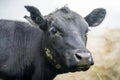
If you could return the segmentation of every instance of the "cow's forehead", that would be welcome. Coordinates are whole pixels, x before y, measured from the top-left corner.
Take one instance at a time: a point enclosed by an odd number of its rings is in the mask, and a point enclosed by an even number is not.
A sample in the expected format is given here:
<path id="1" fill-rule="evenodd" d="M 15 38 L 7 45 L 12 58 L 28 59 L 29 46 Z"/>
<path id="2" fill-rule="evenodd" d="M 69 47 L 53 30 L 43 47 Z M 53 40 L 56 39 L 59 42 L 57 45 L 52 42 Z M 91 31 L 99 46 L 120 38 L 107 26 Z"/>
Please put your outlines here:
<path id="1" fill-rule="evenodd" d="M 57 25 L 58 27 L 61 27 L 61 28 L 64 27 L 65 30 L 65 27 L 68 29 L 72 29 L 76 27 L 78 29 L 78 28 L 81 28 L 82 31 L 88 30 L 88 25 L 82 16 L 74 12 L 74 11 L 71 11 L 68 7 L 63 7 L 63 8 L 59 9 L 56 10 L 55 12 L 49 14 L 47 17 L 48 22 L 51 24 Z M 73 27 L 73 26 L 71 26 L 71 28 L 70 28 L 70 26 L 69 26 L 69 28 L 67 26 L 64 26 L 63 24 L 65 23 L 69 25 L 70 24 L 70 25 L 77 25 Z M 58 26 L 58 25 L 60 25 L 60 24 L 63 25 L 63 26 Z"/>
<path id="2" fill-rule="evenodd" d="M 59 9 L 58 9 L 55 11 L 51 13 L 47 16 L 47 20 L 50 21 L 52 21 L 56 19 L 56 18 L 69 20 L 73 20 L 79 17 L 80 18 L 82 19 L 82 17 L 76 13 L 72 11 L 67 7 L 63 7 Z"/>

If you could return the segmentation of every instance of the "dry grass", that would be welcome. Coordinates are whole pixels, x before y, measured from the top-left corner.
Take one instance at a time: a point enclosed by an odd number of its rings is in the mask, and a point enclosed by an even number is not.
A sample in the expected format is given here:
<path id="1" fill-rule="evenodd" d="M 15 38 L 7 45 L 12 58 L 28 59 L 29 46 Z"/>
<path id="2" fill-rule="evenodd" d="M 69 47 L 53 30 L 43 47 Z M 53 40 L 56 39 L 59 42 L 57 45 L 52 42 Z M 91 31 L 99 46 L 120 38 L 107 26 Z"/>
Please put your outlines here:
<path id="1" fill-rule="evenodd" d="M 87 46 L 92 53 L 95 63 L 95 65 L 87 71 L 85 72 L 68 73 L 66 74 L 59 75 L 53 80 L 120 80 L 120 28 L 108 28 L 110 29 L 105 28 L 105 29 L 93 31 L 88 34 L 88 44 Z"/>

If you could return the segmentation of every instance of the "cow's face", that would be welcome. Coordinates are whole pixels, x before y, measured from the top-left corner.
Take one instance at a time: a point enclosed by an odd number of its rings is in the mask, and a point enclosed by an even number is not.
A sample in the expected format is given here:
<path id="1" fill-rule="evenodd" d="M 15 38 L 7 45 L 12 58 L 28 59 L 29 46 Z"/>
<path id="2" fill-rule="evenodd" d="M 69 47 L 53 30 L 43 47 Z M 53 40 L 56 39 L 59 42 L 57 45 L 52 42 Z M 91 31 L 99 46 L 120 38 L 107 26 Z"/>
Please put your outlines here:
<path id="1" fill-rule="evenodd" d="M 65 69 L 65 71 L 70 71 L 83 70 L 87 70 L 90 66 L 94 64 L 90 51 L 86 48 L 87 36 L 86 36 L 88 31 L 88 27 L 91 26 L 96 26 L 101 23 L 105 16 L 105 10 L 103 9 L 96 9 L 92 12 L 87 17 L 83 18 L 81 16 L 74 12 L 70 10 L 66 7 L 61 8 L 54 12 L 43 18 L 42 17 L 40 13 L 37 9 L 38 8 L 30 7 L 32 6 L 28 6 L 26 7 L 29 12 L 31 12 L 31 18 L 33 22 L 40 26 L 40 27 L 44 32 L 44 38 L 46 42 L 47 43 L 43 43 L 46 45 L 45 48 L 47 55 L 48 56 L 50 56 L 50 59 L 54 62 L 56 63 L 56 67 L 58 68 Z"/>

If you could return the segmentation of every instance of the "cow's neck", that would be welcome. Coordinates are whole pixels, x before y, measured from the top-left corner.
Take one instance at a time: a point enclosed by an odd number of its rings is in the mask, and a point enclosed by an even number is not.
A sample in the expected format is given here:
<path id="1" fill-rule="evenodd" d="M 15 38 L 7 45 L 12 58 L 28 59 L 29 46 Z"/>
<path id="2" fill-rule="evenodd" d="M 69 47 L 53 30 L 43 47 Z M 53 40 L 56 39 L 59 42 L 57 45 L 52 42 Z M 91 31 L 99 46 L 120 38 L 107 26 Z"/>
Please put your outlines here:
<path id="1" fill-rule="evenodd" d="M 47 39 L 48 41 L 47 36 L 46 38 L 43 32 L 41 43 L 41 52 L 44 56 L 45 66 L 45 77 L 47 74 L 47 78 L 49 78 L 45 80 L 53 80 L 54 77 L 58 74 L 59 74 L 60 70 L 59 72 L 59 69 L 56 68 L 59 68 L 59 65 L 56 65 L 58 64 L 53 62 L 55 61 L 51 59 L 52 56 L 51 55 L 49 47 L 50 47 L 48 43 L 46 42 L 48 42 Z"/>

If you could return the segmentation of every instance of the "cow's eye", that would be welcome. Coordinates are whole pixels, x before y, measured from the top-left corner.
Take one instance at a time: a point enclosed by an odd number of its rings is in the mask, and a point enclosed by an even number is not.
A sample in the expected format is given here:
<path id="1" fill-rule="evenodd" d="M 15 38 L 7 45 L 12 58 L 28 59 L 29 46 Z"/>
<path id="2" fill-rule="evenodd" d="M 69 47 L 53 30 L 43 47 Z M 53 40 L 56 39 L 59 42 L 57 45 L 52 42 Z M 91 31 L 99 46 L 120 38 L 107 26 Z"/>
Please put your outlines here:
<path id="1" fill-rule="evenodd" d="M 63 37 L 63 35 L 62 31 L 59 31 L 61 30 L 55 27 L 51 27 L 49 30 L 50 35 L 55 37 L 59 37 L 59 38 Z"/>
<path id="2" fill-rule="evenodd" d="M 51 27 L 53 28 L 50 28 L 50 32 L 54 34 L 58 33 L 57 32 L 57 29 L 55 27 Z"/>

